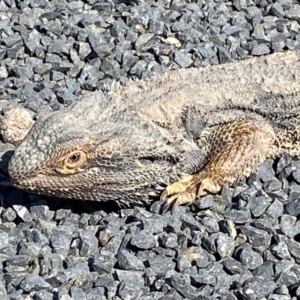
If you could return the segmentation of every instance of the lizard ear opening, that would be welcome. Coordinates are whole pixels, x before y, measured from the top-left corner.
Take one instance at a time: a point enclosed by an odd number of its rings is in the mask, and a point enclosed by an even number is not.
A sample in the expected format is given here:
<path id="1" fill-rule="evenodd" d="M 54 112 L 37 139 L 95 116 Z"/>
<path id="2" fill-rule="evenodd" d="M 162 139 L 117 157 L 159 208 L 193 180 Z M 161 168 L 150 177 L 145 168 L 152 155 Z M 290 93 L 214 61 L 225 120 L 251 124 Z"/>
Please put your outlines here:
<path id="1" fill-rule="evenodd" d="M 76 151 L 72 152 L 67 155 L 64 161 L 64 165 L 69 169 L 74 169 L 79 167 L 87 161 L 87 156 L 85 152 L 76 150 L 78 151 Z"/>

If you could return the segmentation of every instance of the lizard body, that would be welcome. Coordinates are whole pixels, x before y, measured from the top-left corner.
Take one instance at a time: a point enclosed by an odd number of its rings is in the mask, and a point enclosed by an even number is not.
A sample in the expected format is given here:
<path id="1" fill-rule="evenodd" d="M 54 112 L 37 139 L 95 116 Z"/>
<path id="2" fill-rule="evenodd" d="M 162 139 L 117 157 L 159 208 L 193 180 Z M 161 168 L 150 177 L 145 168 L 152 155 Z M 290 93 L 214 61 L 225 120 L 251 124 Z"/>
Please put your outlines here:
<path id="1" fill-rule="evenodd" d="M 232 184 L 249 175 L 267 158 L 289 153 L 294 156 L 300 153 L 299 121 L 300 89 L 300 52 L 284 52 L 221 65 L 198 69 L 194 68 L 172 71 L 146 81 L 137 81 L 111 92 L 107 96 L 100 92 L 88 93 L 81 100 L 65 110 L 51 113 L 37 120 L 21 144 L 16 150 L 9 164 L 9 174 L 14 186 L 37 193 L 68 198 L 99 201 L 114 200 L 130 205 L 149 202 L 154 189 L 162 182 L 171 182 L 161 195 L 167 204 L 175 207 L 180 204 L 192 202 L 195 198 L 208 192 L 217 193 L 225 183 Z"/>

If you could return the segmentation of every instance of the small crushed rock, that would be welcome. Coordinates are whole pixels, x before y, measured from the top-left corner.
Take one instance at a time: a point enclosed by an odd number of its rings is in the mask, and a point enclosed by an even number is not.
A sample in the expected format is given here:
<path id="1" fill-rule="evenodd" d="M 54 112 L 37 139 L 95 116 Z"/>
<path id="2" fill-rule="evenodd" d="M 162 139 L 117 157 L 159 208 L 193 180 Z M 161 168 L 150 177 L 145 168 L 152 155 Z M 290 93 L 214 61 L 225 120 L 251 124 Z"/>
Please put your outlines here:
<path id="1" fill-rule="evenodd" d="M 299 278 L 300 274 L 300 226 L 298 218 L 300 211 L 300 162 L 286 155 L 277 161 L 266 160 L 253 175 L 235 188 L 225 187 L 220 195 L 209 195 L 194 202 L 191 206 L 179 207 L 175 214 L 168 212 L 164 215 L 159 214 L 159 200 L 146 208 L 119 209 L 117 205 L 57 199 L 28 194 L 1 184 L 0 245 L 0 259 L 2 266 L 0 277 L 0 299 L 70 300 L 129 299 L 157 300 L 201 299 L 206 300 L 226 299 L 231 300 L 295 300 L 300 298 Z M 297 0 L 259 1 L 238 0 L 226 1 L 185 1 L 181 0 L 135 1 L 88 0 L 84 1 L 0 0 L 0 109 L 4 119 L 14 121 L 19 130 L 13 132 L 21 136 L 10 139 L 9 124 L 2 124 L 1 163 L 0 174 L 1 182 L 7 181 L 6 165 L 15 140 L 20 141 L 23 133 L 31 127 L 33 119 L 72 104 L 82 92 L 110 89 L 118 84 L 125 84 L 131 79 L 143 79 L 174 69 L 212 65 L 282 51 L 298 49 L 300 40 L 300 4 Z M 27 108 L 29 112 L 17 121 L 11 109 Z"/>

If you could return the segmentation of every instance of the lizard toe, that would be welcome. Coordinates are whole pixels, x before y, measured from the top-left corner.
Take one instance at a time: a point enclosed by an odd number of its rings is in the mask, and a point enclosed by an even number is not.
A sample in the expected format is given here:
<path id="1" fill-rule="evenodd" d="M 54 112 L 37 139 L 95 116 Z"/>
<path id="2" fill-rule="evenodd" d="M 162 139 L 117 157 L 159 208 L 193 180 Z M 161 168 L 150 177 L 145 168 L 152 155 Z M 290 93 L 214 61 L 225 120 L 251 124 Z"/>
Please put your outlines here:
<path id="1" fill-rule="evenodd" d="M 198 186 L 198 187 L 196 195 L 199 197 L 203 196 L 207 194 L 207 192 L 214 194 L 218 193 L 221 189 L 221 186 L 218 179 L 213 177 L 207 177 L 203 179 L 202 178 L 201 182 L 195 184 Z"/>
<path id="2" fill-rule="evenodd" d="M 169 210 L 171 208 L 172 213 L 174 213 L 178 206 L 180 205 L 192 203 L 195 199 L 196 198 L 195 189 L 193 190 L 195 191 L 187 192 L 181 192 L 183 193 L 173 195 L 166 199 L 165 199 L 162 207 L 163 211 Z"/>
<path id="3" fill-rule="evenodd" d="M 173 213 L 179 205 L 190 203 L 194 201 L 196 197 L 196 192 L 197 190 L 195 185 L 194 184 L 194 175 L 182 175 L 181 180 L 174 183 L 170 185 L 165 189 L 161 195 L 160 199 L 164 202 L 162 207 L 163 211 L 167 210 L 171 207 Z"/>
<path id="4" fill-rule="evenodd" d="M 170 185 L 165 189 L 160 198 L 163 202 L 162 210 L 165 211 L 171 208 L 173 213 L 179 205 L 192 203 L 196 198 L 206 195 L 208 193 L 216 194 L 221 191 L 222 185 L 222 179 L 219 173 L 210 171 L 211 172 L 203 171 L 198 173 L 194 175 L 184 175 L 181 180 Z"/>
<path id="5" fill-rule="evenodd" d="M 181 180 L 167 186 L 165 190 L 162 193 L 160 197 L 160 200 L 164 201 L 165 200 L 170 196 L 182 193 L 183 192 L 192 184 L 193 180 L 193 175 L 182 175 L 181 178 Z"/>

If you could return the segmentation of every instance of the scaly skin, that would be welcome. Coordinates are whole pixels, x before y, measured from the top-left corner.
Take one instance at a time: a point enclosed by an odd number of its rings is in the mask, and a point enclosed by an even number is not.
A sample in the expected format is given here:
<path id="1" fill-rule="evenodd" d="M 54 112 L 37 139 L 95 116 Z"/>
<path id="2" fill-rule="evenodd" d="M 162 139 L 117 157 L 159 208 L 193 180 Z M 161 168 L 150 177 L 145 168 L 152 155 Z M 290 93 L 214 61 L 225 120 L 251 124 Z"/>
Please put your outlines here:
<path id="1" fill-rule="evenodd" d="M 69 198 L 100 201 L 115 200 L 130 205 L 146 203 L 151 200 L 162 181 L 171 183 L 160 196 L 166 204 L 175 207 L 184 203 L 189 203 L 208 192 L 217 194 L 225 183 L 232 184 L 250 174 L 268 157 L 274 157 L 286 152 L 292 155 L 299 155 L 300 54 L 296 52 L 286 52 L 200 69 L 191 68 L 173 71 L 147 81 L 138 81 L 113 92 L 106 96 L 100 92 L 88 94 L 72 107 L 66 110 L 52 113 L 43 117 L 35 123 L 22 143 L 16 150 L 9 164 L 9 172 L 11 180 L 16 187 L 36 193 Z"/>

